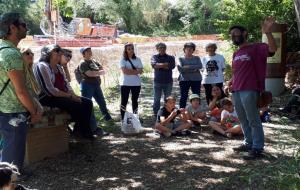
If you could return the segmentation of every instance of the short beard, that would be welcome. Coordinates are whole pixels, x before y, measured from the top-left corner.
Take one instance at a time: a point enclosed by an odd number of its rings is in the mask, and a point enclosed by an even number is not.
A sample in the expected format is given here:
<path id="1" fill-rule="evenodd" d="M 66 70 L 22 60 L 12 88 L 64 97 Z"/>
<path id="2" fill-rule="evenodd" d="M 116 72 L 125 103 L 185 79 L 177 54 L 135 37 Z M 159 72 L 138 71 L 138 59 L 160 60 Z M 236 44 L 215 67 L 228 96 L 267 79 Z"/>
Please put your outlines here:
<path id="1" fill-rule="evenodd" d="M 245 42 L 245 38 L 241 35 L 238 39 L 239 40 L 232 40 L 234 45 L 239 46 Z"/>

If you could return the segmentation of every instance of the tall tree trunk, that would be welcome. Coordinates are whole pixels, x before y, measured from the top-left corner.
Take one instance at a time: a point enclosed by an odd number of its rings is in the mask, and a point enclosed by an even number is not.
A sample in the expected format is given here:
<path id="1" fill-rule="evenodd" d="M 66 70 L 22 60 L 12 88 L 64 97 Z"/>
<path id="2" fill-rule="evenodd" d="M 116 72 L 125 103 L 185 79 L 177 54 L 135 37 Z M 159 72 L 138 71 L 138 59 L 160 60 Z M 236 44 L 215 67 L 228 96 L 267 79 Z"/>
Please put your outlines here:
<path id="1" fill-rule="evenodd" d="M 294 2 L 296 14 L 298 28 L 299 37 L 300 35 L 300 0 L 294 0 Z"/>

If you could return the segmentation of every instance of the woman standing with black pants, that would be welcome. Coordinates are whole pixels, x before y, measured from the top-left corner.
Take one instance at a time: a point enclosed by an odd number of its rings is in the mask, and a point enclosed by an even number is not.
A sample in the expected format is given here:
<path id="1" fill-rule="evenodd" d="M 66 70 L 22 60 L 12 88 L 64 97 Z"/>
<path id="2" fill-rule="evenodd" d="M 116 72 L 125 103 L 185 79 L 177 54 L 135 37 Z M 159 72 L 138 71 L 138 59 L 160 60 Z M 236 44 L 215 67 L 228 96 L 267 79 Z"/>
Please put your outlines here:
<path id="1" fill-rule="evenodd" d="M 120 62 L 120 68 L 122 72 L 120 79 L 121 101 L 121 105 L 120 109 L 121 115 L 121 119 L 123 120 L 130 92 L 131 92 L 132 108 L 133 113 L 137 113 L 138 111 L 138 100 L 141 88 L 141 81 L 140 74 L 142 74 L 143 70 L 143 66 L 141 61 L 140 58 L 136 57 L 135 53 L 134 52 L 134 45 L 130 43 L 126 44 L 125 44 L 124 48 L 123 57 Z"/>

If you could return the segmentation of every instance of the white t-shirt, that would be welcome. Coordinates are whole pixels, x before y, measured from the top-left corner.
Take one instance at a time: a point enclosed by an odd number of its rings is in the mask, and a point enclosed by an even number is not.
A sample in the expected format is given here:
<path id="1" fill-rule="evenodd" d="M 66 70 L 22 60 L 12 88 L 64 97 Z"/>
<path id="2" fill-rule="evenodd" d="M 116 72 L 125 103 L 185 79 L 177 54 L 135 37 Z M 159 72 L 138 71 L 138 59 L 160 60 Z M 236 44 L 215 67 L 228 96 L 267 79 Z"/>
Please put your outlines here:
<path id="1" fill-rule="evenodd" d="M 218 54 L 212 56 L 207 55 L 207 56 L 201 58 L 202 66 L 203 64 L 202 80 L 202 84 L 207 84 L 222 83 L 224 82 L 224 78 L 223 71 L 225 68 L 225 59 L 222 55 Z"/>
<path id="2" fill-rule="evenodd" d="M 121 86 L 141 86 L 141 80 L 140 75 L 127 75 L 122 72 L 119 81 Z M 135 58 L 137 59 L 131 59 L 132 64 L 138 69 L 144 68 L 143 67 L 142 63 L 140 59 L 141 58 Z M 123 59 L 120 62 L 119 68 L 123 68 L 132 69 L 131 63 L 130 62 Z"/>
<path id="3" fill-rule="evenodd" d="M 228 112 L 228 111 L 223 109 L 221 113 L 221 120 L 224 120 L 222 119 L 228 116 L 231 116 L 237 118 L 238 118 L 237 114 L 235 110 L 232 112 Z"/>

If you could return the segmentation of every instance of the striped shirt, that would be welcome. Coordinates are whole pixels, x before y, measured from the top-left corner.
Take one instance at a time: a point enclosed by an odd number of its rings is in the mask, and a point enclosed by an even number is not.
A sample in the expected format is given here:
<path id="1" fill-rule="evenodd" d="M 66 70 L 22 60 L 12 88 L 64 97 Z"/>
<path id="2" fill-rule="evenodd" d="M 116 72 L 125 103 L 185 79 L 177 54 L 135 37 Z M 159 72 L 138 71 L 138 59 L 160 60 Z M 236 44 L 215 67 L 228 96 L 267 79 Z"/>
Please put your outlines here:
<path id="1" fill-rule="evenodd" d="M 40 95 L 42 99 L 43 95 L 52 96 L 57 96 L 60 91 L 59 89 L 54 86 L 55 80 L 55 73 L 48 63 L 44 62 L 39 62 L 35 64 L 34 65 L 33 70 L 35 77 L 38 82 L 41 89 L 41 93 Z M 57 64 L 56 66 L 58 70 L 58 72 L 62 73 L 64 77 L 66 87 L 68 90 L 69 91 L 73 92 L 73 91 L 68 81 L 67 80 L 65 75 L 61 66 Z"/>

